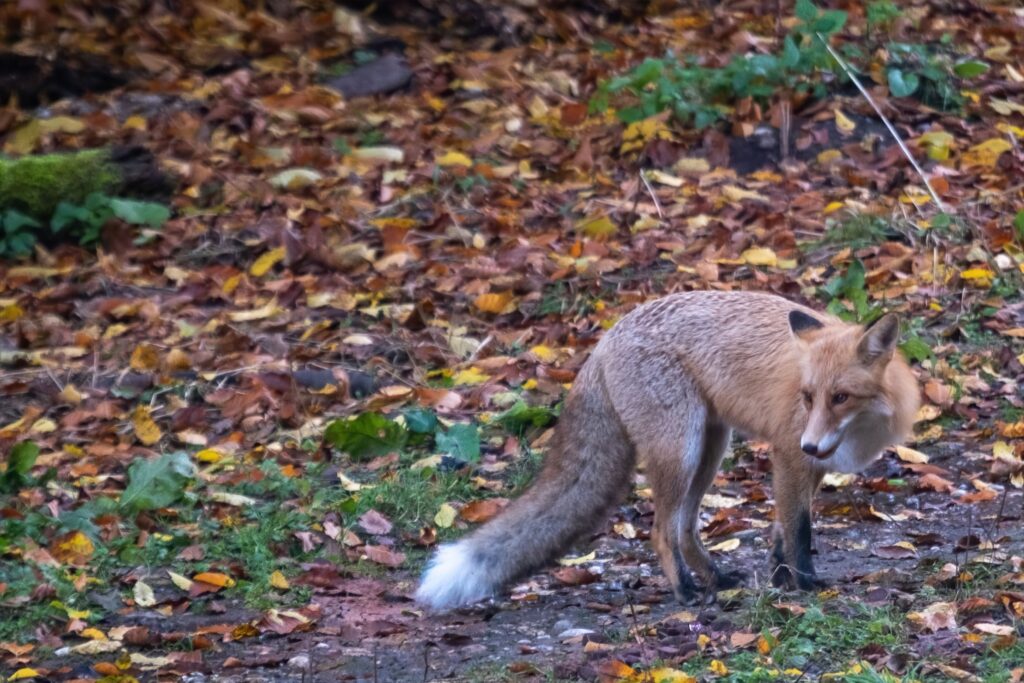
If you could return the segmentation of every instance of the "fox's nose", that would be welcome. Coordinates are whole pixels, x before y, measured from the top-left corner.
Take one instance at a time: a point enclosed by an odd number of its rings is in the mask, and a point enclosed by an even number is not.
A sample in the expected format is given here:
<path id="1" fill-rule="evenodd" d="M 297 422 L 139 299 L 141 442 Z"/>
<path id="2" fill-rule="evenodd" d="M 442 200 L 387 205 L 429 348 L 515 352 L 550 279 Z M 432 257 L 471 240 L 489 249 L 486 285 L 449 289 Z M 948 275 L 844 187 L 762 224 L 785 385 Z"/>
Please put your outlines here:
<path id="1" fill-rule="evenodd" d="M 813 456 L 818 453 L 818 448 L 816 444 L 810 443 L 802 443 L 801 446 L 802 450 L 807 454 Z"/>

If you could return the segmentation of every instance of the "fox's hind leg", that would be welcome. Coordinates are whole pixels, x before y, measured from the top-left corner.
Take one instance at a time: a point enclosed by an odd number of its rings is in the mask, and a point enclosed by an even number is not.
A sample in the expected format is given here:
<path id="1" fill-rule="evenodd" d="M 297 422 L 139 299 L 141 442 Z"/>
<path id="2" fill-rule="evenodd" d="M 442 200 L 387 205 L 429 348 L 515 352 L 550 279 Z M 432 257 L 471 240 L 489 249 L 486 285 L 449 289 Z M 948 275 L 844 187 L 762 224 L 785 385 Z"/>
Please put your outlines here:
<path id="1" fill-rule="evenodd" d="M 664 571 L 678 599 L 686 604 L 700 598 L 700 592 L 690 570 L 695 572 L 706 586 L 717 587 L 734 584 L 736 577 L 719 572 L 704 548 L 698 530 L 700 503 L 716 472 L 729 437 L 729 430 L 710 415 L 710 411 L 693 379 L 674 358 L 639 348 L 628 348 L 617 353 L 615 357 L 629 360 L 604 369 L 609 387 L 630 386 L 629 392 L 610 392 L 613 403 L 638 451 L 654 494 L 655 520 L 652 540 Z"/>

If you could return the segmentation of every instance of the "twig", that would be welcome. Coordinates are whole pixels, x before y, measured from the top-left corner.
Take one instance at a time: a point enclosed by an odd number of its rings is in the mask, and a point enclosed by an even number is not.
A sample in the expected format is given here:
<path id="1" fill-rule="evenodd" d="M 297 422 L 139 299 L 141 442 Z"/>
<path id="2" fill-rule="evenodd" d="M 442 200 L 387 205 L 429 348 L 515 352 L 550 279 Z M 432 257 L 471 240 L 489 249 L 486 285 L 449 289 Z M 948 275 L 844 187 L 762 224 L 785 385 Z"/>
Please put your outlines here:
<path id="1" fill-rule="evenodd" d="M 849 66 L 820 33 L 816 31 L 815 35 L 849 78 L 872 107 L 887 128 L 899 147 L 921 179 L 939 210 L 944 213 L 948 212 L 941 200 L 931 185 L 925 173 L 905 144 L 892 124 Z"/>
<path id="2" fill-rule="evenodd" d="M 664 219 L 664 214 L 662 208 L 658 199 L 643 170 L 641 170 L 639 175 L 642 181 L 653 201 L 659 217 L 659 219 Z"/>

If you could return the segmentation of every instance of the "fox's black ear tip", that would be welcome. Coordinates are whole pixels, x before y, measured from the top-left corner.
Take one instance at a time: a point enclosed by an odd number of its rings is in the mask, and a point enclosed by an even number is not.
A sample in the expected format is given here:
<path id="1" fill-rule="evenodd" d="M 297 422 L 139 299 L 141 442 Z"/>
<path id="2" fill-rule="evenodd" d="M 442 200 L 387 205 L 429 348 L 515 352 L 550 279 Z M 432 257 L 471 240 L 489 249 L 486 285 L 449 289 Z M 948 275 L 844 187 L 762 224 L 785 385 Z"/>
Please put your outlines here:
<path id="1" fill-rule="evenodd" d="M 791 310 L 788 316 L 789 324 L 792 332 L 798 335 L 805 332 L 823 327 L 823 323 L 816 318 L 799 310 Z"/>

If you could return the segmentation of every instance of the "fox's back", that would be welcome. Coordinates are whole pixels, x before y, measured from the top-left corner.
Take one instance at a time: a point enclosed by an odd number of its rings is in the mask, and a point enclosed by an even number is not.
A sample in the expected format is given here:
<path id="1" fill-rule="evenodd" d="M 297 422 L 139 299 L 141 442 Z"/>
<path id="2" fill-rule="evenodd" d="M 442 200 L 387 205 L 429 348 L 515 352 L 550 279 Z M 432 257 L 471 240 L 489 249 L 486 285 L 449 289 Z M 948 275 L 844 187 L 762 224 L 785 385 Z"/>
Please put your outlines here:
<path id="1" fill-rule="evenodd" d="M 781 427 L 791 423 L 800 387 L 799 350 L 790 330 L 788 319 L 790 311 L 799 310 L 832 323 L 844 323 L 774 295 L 751 292 L 696 291 L 671 295 L 640 306 L 622 319 L 607 333 L 594 352 L 601 362 L 615 362 L 638 353 L 663 353 L 675 358 L 701 389 L 704 398 L 725 422 L 752 435 L 769 438 Z M 661 379 L 657 374 L 642 379 L 655 384 Z"/>

